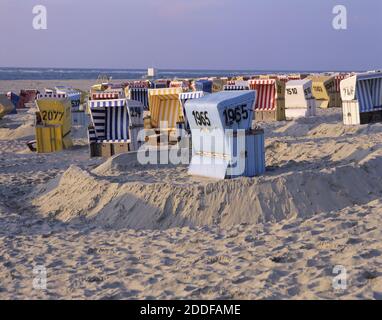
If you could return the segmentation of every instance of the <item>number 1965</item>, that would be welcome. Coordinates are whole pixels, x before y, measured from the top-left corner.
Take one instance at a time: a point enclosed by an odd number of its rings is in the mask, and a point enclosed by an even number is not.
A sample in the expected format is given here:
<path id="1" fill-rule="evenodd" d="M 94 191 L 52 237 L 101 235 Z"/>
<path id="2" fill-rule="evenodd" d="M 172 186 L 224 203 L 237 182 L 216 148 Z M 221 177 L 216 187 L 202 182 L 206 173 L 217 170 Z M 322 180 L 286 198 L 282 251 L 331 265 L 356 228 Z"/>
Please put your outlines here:
<path id="1" fill-rule="evenodd" d="M 229 108 L 225 110 L 224 110 L 223 114 L 225 118 L 225 123 L 228 127 L 229 126 L 235 123 L 239 123 L 243 120 L 249 119 L 248 118 L 249 115 L 247 110 L 245 109 L 246 105 L 242 105 L 235 108 Z"/>

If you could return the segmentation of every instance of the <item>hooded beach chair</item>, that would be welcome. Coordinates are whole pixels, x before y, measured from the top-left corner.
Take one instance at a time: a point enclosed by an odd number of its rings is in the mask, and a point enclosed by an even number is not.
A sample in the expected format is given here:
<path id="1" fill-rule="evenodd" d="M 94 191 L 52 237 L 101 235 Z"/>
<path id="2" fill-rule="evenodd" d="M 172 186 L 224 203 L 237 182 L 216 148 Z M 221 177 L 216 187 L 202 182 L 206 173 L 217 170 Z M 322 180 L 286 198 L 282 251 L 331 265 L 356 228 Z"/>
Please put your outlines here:
<path id="1" fill-rule="evenodd" d="M 38 111 L 36 114 L 36 132 L 37 152 L 42 153 L 47 153 L 59 151 L 63 149 L 69 148 L 72 146 L 71 131 L 71 105 L 70 101 L 65 95 L 59 94 L 42 94 L 37 96 L 36 104 Z"/>
<path id="2" fill-rule="evenodd" d="M 285 112 L 286 118 L 294 118 L 314 116 L 316 113 L 315 104 L 315 100 L 312 95 L 312 80 L 306 79 L 301 80 L 294 80 L 288 81 L 286 85 L 285 96 Z"/>
<path id="3" fill-rule="evenodd" d="M 16 107 L 8 97 L 6 94 L 0 94 L 0 119 L 4 117 L 5 115 L 14 113 L 15 110 L 16 112 Z"/>
<path id="4" fill-rule="evenodd" d="M 139 131 L 143 129 L 143 105 L 138 101 L 122 98 L 119 99 L 89 100 L 89 108 L 91 115 L 91 124 L 88 131 L 89 135 L 90 152 L 91 156 L 99 156 L 108 157 L 120 153 L 138 150 L 140 143 L 138 137 Z"/>
<path id="5" fill-rule="evenodd" d="M 323 109 L 334 107 L 336 106 L 335 95 L 335 78 L 332 76 L 325 76 L 320 75 L 316 76 L 310 76 L 306 78 L 312 80 L 312 94 L 315 99 L 316 103 L 316 108 L 325 108 Z"/>
<path id="6" fill-rule="evenodd" d="M 153 82 L 153 88 L 158 89 L 160 89 L 169 88 L 170 80 L 164 79 L 158 79 Z"/>
<path id="7" fill-rule="evenodd" d="M 17 114 L 17 109 L 19 105 L 20 99 L 20 97 L 16 94 L 13 92 L 8 92 L 7 95 L 8 99 L 11 101 L 14 106 L 14 110 L 10 113 Z"/>
<path id="8" fill-rule="evenodd" d="M 257 99 L 255 105 L 255 120 L 260 121 L 280 121 L 285 120 L 285 83 L 279 80 L 275 79 L 254 79 L 249 81 L 249 86 L 251 90 L 257 90 Z"/>
<path id="9" fill-rule="evenodd" d="M 176 129 L 176 122 L 183 122 L 183 115 L 181 103 L 179 99 L 179 94 L 183 92 L 182 88 L 165 88 L 163 89 L 151 89 L 148 91 L 149 97 L 149 104 L 150 116 L 151 128 L 156 129 L 167 129 L 171 131 Z"/>
<path id="10" fill-rule="evenodd" d="M 189 174 L 217 179 L 233 178 L 240 176 L 253 177 L 265 173 L 265 162 L 264 131 L 260 129 L 252 129 L 253 108 L 256 98 L 256 91 L 224 91 L 206 95 L 200 98 L 187 101 L 185 105 L 187 115 L 192 133 L 192 157 L 188 172 Z"/>
<path id="11" fill-rule="evenodd" d="M 80 108 L 81 102 L 81 92 L 72 88 L 68 87 L 61 86 L 57 86 L 56 88 L 55 86 L 55 92 L 58 94 L 64 94 L 68 97 L 71 102 L 72 108 L 72 112 L 78 112 Z"/>
<path id="12" fill-rule="evenodd" d="M 194 91 L 200 91 L 208 93 L 212 93 L 213 86 L 213 82 L 210 80 L 196 80 L 195 82 L 194 80 L 193 87 Z"/>
<path id="13" fill-rule="evenodd" d="M 212 81 L 212 91 L 213 93 L 222 91 L 224 89 L 224 85 L 226 85 L 228 80 L 229 79 L 217 78 L 210 78 L 208 79 Z"/>
<path id="14" fill-rule="evenodd" d="M 351 76 L 341 81 L 340 84 L 343 112 L 343 116 L 344 124 L 350 125 L 371 123 L 372 122 L 382 122 L 382 72 L 369 72 L 367 73 L 362 73 Z"/>
<path id="15" fill-rule="evenodd" d="M 149 105 L 148 96 L 148 91 L 149 83 L 147 82 L 131 82 L 130 84 L 129 82 L 125 89 L 125 94 L 127 99 L 134 100 L 141 102 L 144 108 L 144 110 L 148 110 Z"/>
<path id="16" fill-rule="evenodd" d="M 24 90 L 20 90 L 19 99 L 20 97 L 19 102 L 17 106 L 17 108 L 25 108 L 27 103 L 34 103 L 36 99 L 38 94 L 39 94 L 38 90 L 32 89 L 22 89 Z"/>

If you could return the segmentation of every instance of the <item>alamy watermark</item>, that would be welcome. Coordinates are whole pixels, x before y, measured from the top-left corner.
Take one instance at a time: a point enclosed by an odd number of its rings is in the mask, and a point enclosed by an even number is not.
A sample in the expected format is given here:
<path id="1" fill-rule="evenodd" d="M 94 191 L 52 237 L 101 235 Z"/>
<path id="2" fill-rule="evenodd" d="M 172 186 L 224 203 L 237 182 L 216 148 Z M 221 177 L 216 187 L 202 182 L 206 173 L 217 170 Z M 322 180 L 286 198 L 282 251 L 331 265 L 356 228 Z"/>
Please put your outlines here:
<path id="1" fill-rule="evenodd" d="M 336 265 L 333 269 L 332 273 L 336 276 L 333 277 L 332 283 L 332 287 L 336 290 L 346 290 L 347 288 L 347 270 L 344 266 L 340 265 Z"/>
<path id="2" fill-rule="evenodd" d="M 335 30 L 347 30 L 348 26 L 347 21 L 347 8 L 343 5 L 337 5 L 333 8 L 332 13 L 336 16 L 333 18 L 332 25 Z"/>
<path id="3" fill-rule="evenodd" d="M 37 5 L 33 7 L 32 12 L 32 13 L 34 16 L 32 21 L 32 25 L 35 30 L 46 30 L 47 28 L 47 9 L 45 6 L 41 5 Z"/>
<path id="4" fill-rule="evenodd" d="M 37 290 L 46 290 L 47 288 L 47 272 L 45 266 L 41 265 L 39 265 L 35 267 L 34 266 L 33 273 L 35 276 L 33 279 L 33 288 Z"/>

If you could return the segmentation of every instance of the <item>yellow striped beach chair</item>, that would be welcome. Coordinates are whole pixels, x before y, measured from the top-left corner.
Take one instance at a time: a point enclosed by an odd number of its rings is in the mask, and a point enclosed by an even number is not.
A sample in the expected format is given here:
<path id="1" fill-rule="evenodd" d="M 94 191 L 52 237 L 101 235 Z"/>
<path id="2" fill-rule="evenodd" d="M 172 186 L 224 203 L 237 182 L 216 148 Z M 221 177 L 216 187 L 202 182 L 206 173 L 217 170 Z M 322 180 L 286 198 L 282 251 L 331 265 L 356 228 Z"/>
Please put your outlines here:
<path id="1" fill-rule="evenodd" d="M 151 125 L 153 129 L 163 129 L 176 130 L 176 123 L 182 121 L 183 117 L 182 105 L 179 99 L 179 94 L 183 92 L 182 88 L 163 88 L 161 89 L 151 89 L 148 91 L 149 99 L 149 107 L 151 119 Z"/>

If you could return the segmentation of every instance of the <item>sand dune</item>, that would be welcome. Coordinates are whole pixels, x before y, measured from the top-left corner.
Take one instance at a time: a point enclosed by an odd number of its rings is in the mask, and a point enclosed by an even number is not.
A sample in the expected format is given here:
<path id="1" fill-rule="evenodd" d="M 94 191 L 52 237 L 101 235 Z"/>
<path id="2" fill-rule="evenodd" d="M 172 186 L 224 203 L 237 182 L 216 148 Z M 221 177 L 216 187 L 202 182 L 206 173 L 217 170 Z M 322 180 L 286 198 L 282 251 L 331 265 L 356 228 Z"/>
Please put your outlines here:
<path id="1" fill-rule="evenodd" d="M 306 218 L 316 214 L 339 210 L 360 203 L 366 203 L 378 199 L 381 195 L 382 180 L 378 173 L 382 170 L 382 159 L 374 158 L 369 160 L 361 159 L 362 165 L 351 164 L 330 168 L 287 171 L 275 176 L 273 171 L 272 176 L 252 179 L 241 178 L 230 181 L 209 182 L 196 180 L 187 176 L 187 168 L 149 169 L 139 174 L 129 170 L 122 175 L 99 175 L 74 167 L 69 168 L 54 184 L 52 190 L 45 191 L 42 196 L 32 194 L 32 202 L 42 214 L 67 222 L 81 218 L 98 226 L 109 226 L 114 228 L 159 229 L 188 226 L 216 225 L 226 228 L 242 223 L 275 222 L 289 218 Z M 180 182 L 172 183 L 173 180 L 183 180 Z M 169 172 L 163 176 L 165 169 Z"/>
<path id="2" fill-rule="evenodd" d="M 348 127 L 342 126 L 340 110 L 319 110 L 319 117 L 265 125 L 267 173 L 262 177 L 217 181 L 188 177 L 186 166 L 140 166 L 128 161 L 129 156 L 121 155 L 104 162 L 100 159 L 89 159 L 82 130 L 76 129 L 75 148 L 60 153 L 45 155 L 31 153 L 24 145 L 30 134 L 31 113 L 24 112 L 3 118 L 0 131 L 0 298 L 87 298 L 91 299 L 126 298 L 182 298 L 201 299 L 222 298 L 253 299 L 257 298 L 272 299 L 382 298 L 382 248 L 381 239 L 382 201 L 381 158 L 382 124 Z M 332 285 L 334 268 L 337 264 L 347 268 L 348 281 L 346 290 L 335 290 Z M 33 289 L 33 267 L 43 264 L 47 271 L 47 290 Z"/>

